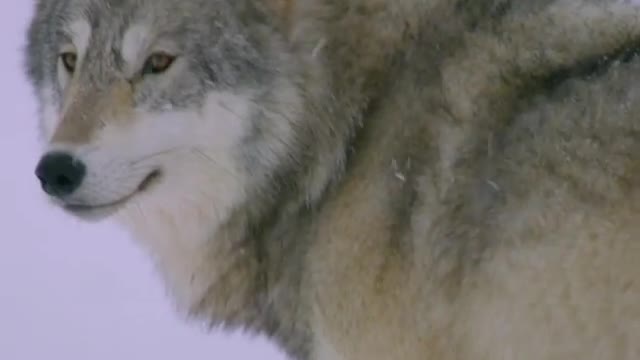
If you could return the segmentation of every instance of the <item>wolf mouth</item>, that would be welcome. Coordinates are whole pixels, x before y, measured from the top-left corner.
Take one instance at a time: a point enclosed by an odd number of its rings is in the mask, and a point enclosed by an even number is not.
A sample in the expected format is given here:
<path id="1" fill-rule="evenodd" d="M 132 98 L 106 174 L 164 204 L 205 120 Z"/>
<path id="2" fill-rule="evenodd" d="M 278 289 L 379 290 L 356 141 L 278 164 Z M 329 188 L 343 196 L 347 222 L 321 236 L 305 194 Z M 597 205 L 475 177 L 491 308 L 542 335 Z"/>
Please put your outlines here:
<path id="1" fill-rule="evenodd" d="M 82 204 L 65 204 L 62 206 L 65 210 L 77 215 L 85 215 L 90 213 L 103 215 L 107 215 L 117 210 L 137 195 L 148 190 L 152 185 L 158 181 L 161 176 L 161 171 L 157 169 L 152 171 L 146 176 L 132 193 L 114 202 L 96 205 Z"/>

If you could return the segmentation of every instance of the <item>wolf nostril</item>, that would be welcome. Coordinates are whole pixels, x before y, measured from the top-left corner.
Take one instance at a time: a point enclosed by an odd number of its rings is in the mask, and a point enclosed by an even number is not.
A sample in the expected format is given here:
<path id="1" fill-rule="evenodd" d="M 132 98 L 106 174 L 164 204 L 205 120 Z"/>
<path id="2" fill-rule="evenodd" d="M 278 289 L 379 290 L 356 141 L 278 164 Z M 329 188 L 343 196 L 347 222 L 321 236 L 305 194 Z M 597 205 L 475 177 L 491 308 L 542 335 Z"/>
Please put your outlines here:
<path id="1" fill-rule="evenodd" d="M 69 195 L 79 187 L 83 180 L 86 173 L 85 165 L 80 161 L 65 153 L 59 152 L 53 152 L 43 156 L 36 167 L 35 174 L 39 180 L 44 191 L 49 195 L 59 197 Z"/>

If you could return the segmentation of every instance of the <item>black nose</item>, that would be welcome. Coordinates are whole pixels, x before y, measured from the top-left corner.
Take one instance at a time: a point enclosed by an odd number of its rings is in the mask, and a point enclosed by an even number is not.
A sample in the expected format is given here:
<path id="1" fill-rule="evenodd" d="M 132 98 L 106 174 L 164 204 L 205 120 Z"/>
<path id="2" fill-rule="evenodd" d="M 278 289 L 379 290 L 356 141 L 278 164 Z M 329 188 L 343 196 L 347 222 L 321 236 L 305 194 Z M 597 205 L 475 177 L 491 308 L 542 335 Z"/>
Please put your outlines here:
<path id="1" fill-rule="evenodd" d="M 69 195 L 79 187 L 86 173 L 86 167 L 82 162 L 68 154 L 60 152 L 53 152 L 47 154 L 41 158 L 36 168 L 35 173 L 41 183 L 42 189 L 49 195 L 59 197 Z"/>

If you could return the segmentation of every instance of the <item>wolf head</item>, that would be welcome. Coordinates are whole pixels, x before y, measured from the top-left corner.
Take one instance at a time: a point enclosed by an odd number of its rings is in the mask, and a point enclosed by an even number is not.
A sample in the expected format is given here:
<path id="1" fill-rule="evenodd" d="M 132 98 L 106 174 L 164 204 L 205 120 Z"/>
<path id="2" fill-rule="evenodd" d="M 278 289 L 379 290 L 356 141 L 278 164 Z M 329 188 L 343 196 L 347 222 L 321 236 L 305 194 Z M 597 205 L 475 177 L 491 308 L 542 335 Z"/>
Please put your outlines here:
<path id="1" fill-rule="evenodd" d="M 339 117 L 325 117 L 326 121 L 302 121 L 305 113 L 331 113 L 330 106 L 309 106 L 308 97 L 334 98 L 321 83 L 327 80 L 313 63 L 318 62 L 317 41 L 294 42 L 288 23 L 288 0 L 40 0 L 27 34 L 26 71 L 34 89 L 39 107 L 40 131 L 44 149 L 35 169 L 47 199 L 79 218 L 94 220 L 113 218 L 124 223 L 153 254 L 181 303 L 190 308 L 218 278 L 214 263 L 222 268 L 246 252 L 225 251 L 229 239 L 242 242 L 252 219 L 273 214 L 287 198 L 305 206 L 322 192 L 340 164 L 341 143 L 344 138 Z M 243 291 L 221 284 L 227 288 L 219 294 L 234 296 Z M 302 83 L 312 81 L 316 86 L 308 87 Z M 225 299 L 219 303 L 237 304 Z"/>
<path id="2" fill-rule="evenodd" d="M 27 62 L 28 75 L 35 87 L 40 109 L 41 135 L 46 147 L 35 171 L 46 194 L 58 204 L 76 215 L 104 215 L 123 210 L 129 202 L 144 210 L 147 201 L 161 201 L 178 208 L 190 201 L 207 204 L 221 216 L 250 192 L 251 183 L 258 184 L 278 164 L 293 141 L 295 122 L 302 103 L 292 73 L 294 67 L 284 48 L 286 43 L 272 15 L 281 9 L 276 2 L 189 0 L 49 0 L 39 1 L 28 33 Z"/>

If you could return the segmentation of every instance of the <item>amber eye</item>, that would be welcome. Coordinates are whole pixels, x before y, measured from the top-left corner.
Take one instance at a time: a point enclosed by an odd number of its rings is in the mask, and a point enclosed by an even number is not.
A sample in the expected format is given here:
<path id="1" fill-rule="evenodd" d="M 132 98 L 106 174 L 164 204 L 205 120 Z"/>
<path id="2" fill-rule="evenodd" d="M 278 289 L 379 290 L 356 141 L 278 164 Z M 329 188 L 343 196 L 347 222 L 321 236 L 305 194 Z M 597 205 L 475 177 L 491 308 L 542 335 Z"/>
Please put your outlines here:
<path id="1" fill-rule="evenodd" d="M 164 53 L 155 53 L 150 56 L 147 60 L 144 66 L 143 70 L 143 74 L 158 74 L 163 72 L 170 68 L 174 61 L 175 57 L 171 55 Z"/>
<path id="2" fill-rule="evenodd" d="M 60 58 L 64 67 L 69 73 L 73 73 L 75 70 L 77 63 L 77 56 L 75 53 L 71 52 L 65 52 L 60 55 Z"/>

